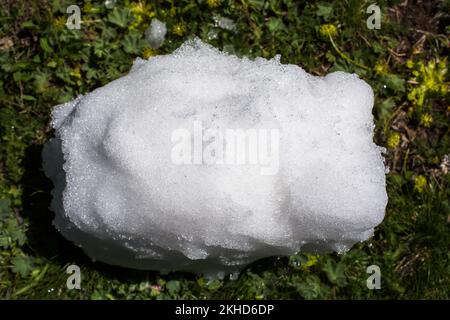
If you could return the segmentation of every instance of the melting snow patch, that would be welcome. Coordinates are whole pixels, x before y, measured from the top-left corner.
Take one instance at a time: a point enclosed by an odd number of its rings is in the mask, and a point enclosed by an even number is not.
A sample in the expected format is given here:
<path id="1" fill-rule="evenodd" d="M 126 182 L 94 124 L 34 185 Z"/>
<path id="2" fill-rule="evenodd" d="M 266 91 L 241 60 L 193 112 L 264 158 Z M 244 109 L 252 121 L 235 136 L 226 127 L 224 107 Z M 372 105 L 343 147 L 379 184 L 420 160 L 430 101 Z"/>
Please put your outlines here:
<path id="1" fill-rule="evenodd" d="M 88 255 L 99 261 L 138 269 L 185 270 L 215 276 L 237 271 L 256 259 L 276 255 L 289 255 L 299 251 L 348 250 L 354 243 L 368 239 L 383 218 L 387 199 L 385 187 L 385 168 L 380 148 L 373 143 L 373 93 L 370 86 L 353 74 L 335 72 L 323 77 L 313 77 L 297 66 L 280 64 L 279 59 L 244 59 L 222 53 L 197 39 L 186 43 L 172 54 L 136 60 L 129 74 L 70 102 L 55 107 L 52 114 L 55 136 L 43 149 L 44 169 L 55 185 L 51 207 L 55 214 L 54 224 L 64 236 L 83 248 Z"/>

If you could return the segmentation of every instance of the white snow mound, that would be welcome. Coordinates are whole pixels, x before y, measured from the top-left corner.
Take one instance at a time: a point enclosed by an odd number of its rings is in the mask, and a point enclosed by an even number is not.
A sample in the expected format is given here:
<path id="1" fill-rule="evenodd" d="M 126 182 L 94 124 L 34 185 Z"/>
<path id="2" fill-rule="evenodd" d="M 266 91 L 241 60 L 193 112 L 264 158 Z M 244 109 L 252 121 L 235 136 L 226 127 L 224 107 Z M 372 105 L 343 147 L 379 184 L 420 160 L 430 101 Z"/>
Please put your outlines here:
<path id="1" fill-rule="evenodd" d="M 278 56 L 271 60 L 241 58 L 223 53 L 197 39 L 185 43 L 172 54 L 136 60 L 129 74 L 70 102 L 55 107 L 52 114 L 55 137 L 46 144 L 43 151 L 43 168 L 55 184 L 51 208 L 55 213 L 54 225 L 64 236 L 83 248 L 91 258 L 111 264 L 134 268 L 166 271 L 181 270 L 213 275 L 235 272 L 256 259 L 276 255 L 288 255 L 301 251 L 346 251 L 355 243 L 369 238 L 384 216 L 387 199 L 382 149 L 373 143 L 373 92 L 370 86 L 354 74 L 335 72 L 323 77 L 313 77 L 297 66 L 281 64 Z M 208 144 L 216 137 L 204 133 L 213 130 L 226 134 L 229 130 L 245 132 L 267 133 L 267 138 L 257 135 L 259 152 L 268 144 L 265 153 L 258 153 L 257 163 L 246 161 L 213 161 L 218 151 L 211 152 L 209 161 L 203 161 Z M 201 144 L 194 142 L 200 124 Z M 192 150 L 181 147 L 193 141 Z M 250 133 L 245 147 L 250 151 Z M 179 163 L 180 157 L 191 162 Z M 231 145 L 231 140 L 225 140 L 225 146 Z"/>

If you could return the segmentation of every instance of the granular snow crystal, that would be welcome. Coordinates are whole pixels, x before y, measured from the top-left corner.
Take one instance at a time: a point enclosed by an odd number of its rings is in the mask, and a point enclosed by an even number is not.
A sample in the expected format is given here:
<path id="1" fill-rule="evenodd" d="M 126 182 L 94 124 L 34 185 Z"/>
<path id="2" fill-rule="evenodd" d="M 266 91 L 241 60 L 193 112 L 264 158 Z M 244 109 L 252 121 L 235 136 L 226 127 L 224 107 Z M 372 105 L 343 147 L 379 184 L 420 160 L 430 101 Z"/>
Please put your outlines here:
<path id="1" fill-rule="evenodd" d="M 216 276 L 238 271 L 251 262 L 264 257 L 293 254 L 299 251 L 318 252 L 330 251 L 345 252 L 355 243 L 369 238 L 383 218 L 387 201 L 383 150 L 373 143 L 373 92 L 370 86 L 354 74 L 335 72 L 323 77 L 311 76 L 298 66 L 281 64 L 279 56 L 270 60 L 241 58 L 223 53 L 197 39 L 187 42 L 171 54 L 136 60 L 129 74 L 72 101 L 55 107 L 51 115 L 55 136 L 43 149 L 43 168 L 54 183 L 52 209 L 55 213 L 54 225 L 65 237 L 81 247 L 93 259 L 130 268 L 167 271 L 181 270 Z"/>
<path id="2" fill-rule="evenodd" d="M 150 26 L 145 32 L 145 36 L 147 41 L 150 45 L 152 48 L 156 49 L 162 46 L 163 42 L 164 42 L 167 31 L 167 28 L 165 23 L 160 21 L 157 19 L 153 19 L 151 22 Z"/>

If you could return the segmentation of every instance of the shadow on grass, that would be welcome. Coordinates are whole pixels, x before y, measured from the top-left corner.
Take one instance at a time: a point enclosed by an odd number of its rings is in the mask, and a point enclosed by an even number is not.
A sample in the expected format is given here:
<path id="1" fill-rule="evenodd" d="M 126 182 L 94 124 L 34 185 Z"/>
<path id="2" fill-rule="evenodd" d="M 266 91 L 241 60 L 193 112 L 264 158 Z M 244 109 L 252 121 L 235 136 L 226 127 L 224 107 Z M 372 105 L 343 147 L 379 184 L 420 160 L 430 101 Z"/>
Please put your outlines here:
<path id="1" fill-rule="evenodd" d="M 27 148 L 23 164 L 25 171 L 21 183 L 23 188 L 22 199 L 22 217 L 28 219 L 29 223 L 29 227 L 27 232 L 28 246 L 33 254 L 44 257 L 51 260 L 60 262 L 63 265 L 69 262 L 74 261 L 85 263 L 86 258 L 83 255 L 82 251 L 67 240 L 53 227 L 52 222 L 54 214 L 49 208 L 52 197 L 51 192 L 53 185 L 51 181 L 45 175 L 42 168 L 42 160 L 41 156 L 42 146 L 34 144 Z"/>

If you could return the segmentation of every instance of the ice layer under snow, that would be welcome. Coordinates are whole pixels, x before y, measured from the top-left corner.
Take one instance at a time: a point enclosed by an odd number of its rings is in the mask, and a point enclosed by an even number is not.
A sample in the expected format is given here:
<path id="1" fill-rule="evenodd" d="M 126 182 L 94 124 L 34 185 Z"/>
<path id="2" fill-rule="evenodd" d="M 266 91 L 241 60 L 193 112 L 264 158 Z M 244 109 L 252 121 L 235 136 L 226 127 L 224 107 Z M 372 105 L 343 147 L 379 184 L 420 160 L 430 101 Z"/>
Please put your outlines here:
<path id="1" fill-rule="evenodd" d="M 344 252 L 357 242 L 368 239 L 383 218 L 387 200 L 385 185 L 385 168 L 380 148 L 373 143 L 373 92 L 370 86 L 354 74 L 335 72 L 323 77 L 311 76 L 298 66 L 281 64 L 278 57 L 271 60 L 260 58 L 252 60 L 225 54 L 197 39 L 184 44 L 172 54 L 136 60 L 129 74 L 70 102 L 55 107 L 51 116 L 56 135 L 43 149 L 43 168 L 55 185 L 51 207 L 55 214 L 54 225 L 65 237 L 81 247 L 91 258 L 111 264 L 140 269 L 193 271 L 212 275 L 234 272 L 256 259 L 276 255 L 289 255 L 299 251 L 331 250 Z M 182 128 L 191 132 L 196 123 L 202 123 L 202 130 L 257 129 L 278 130 L 279 136 L 276 164 L 270 174 L 261 174 L 262 164 L 180 164 L 173 161 L 173 133 Z"/>

